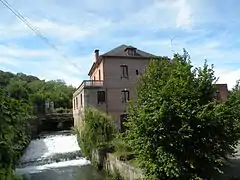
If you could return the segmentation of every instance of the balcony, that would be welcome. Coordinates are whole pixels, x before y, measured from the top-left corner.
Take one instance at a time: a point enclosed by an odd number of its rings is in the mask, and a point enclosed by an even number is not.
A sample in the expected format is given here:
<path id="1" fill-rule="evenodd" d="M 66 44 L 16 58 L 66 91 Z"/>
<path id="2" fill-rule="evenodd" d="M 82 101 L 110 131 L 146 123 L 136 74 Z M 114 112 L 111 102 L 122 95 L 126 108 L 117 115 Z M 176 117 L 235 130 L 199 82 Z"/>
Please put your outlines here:
<path id="1" fill-rule="evenodd" d="M 103 81 L 101 80 L 85 80 L 82 82 L 83 88 L 91 87 L 89 88 L 94 87 L 102 87 L 103 85 Z"/>
<path id="2" fill-rule="evenodd" d="M 83 90 L 81 89 L 85 89 L 89 88 L 87 89 L 95 88 L 99 88 L 103 87 L 103 81 L 101 80 L 84 80 L 74 93 L 73 95 L 75 96 L 76 95 L 80 92 Z"/>

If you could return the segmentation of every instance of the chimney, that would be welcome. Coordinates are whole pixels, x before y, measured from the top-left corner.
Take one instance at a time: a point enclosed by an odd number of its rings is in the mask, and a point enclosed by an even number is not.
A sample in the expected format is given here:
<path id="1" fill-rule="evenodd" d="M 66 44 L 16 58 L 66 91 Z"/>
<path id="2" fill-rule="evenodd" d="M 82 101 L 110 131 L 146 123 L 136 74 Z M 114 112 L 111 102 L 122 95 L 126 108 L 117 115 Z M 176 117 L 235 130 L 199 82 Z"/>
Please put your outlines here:
<path id="1" fill-rule="evenodd" d="M 93 52 L 95 52 L 95 60 L 97 63 L 97 61 L 99 57 L 99 50 L 97 49 Z"/>

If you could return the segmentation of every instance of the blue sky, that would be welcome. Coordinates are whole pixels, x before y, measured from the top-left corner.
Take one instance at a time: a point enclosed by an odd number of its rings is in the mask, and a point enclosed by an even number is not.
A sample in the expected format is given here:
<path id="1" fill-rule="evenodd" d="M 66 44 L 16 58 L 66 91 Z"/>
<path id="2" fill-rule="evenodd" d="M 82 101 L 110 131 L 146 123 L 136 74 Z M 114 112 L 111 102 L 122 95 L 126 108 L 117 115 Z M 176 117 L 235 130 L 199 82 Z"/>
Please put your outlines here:
<path id="1" fill-rule="evenodd" d="M 88 79 L 87 73 L 94 60 L 93 50 L 97 48 L 103 53 L 113 48 L 122 44 L 132 45 L 142 50 L 158 55 L 163 55 L 172 56 L 173 51 L 181 53 L 184 47 L 190 53 L 194 66 L 201 66 L 206 58 L 209 64 L 214 64 L 215 68 L 216 76 L 220 78 L 218 83 L 228 83 L 229 88 L 233 87 L 237 79 L 240 79 L 240 40 L 239 36 L 240 28 L 240 1 L 236 0 L 161 0 L 123 0 L 119 1 L 107 0 L 83 0 L 79 1 L 68 0 L 8 0 L 8 2 L 20 12 L 69 58 L 65 60 L 60 54 L 47 45 L 0 3 L 0 69 L 13 72 L 21 72 L 34 75 L 46 80 L 57 79 L 64 79 L 68 84 L 79 85 L 83 79 Z M 77 64 L 77 68 L 72 64 Z"/>

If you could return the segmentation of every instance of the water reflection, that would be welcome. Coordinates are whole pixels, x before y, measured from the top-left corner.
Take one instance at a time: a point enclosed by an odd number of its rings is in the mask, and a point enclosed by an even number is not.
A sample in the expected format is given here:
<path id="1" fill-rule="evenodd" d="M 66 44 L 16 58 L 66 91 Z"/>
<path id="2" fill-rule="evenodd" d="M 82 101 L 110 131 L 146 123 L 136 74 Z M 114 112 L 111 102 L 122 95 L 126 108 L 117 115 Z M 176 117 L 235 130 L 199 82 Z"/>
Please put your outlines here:
<path id="1" fill-rule="evenodd" d="M 110 180 L 112 179 L 108 177 L 102 172 L 97 171 L 93 166 L 89 165 L 83 165 L 85 166 L 77 167 L 66 167 L 50 169 L 47 169 L 41 172 L 30 174 L 24 174 L 24 180 Z"/>

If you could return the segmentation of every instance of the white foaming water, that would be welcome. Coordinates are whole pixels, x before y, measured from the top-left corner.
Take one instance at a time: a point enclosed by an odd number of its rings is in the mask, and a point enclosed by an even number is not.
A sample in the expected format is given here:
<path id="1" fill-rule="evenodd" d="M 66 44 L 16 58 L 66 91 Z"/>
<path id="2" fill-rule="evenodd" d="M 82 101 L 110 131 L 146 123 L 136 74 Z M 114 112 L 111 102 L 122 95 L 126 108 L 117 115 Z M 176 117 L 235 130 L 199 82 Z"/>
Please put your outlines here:
<path id="1" fill-rule="evenodd" d="M 76 136 L 72 135 L 67 136 L 65 135 L 58 135 L 50 137 L 49 137 L 42 139 L 32 140 L 29 145 L 24 154 L 21 158 L 20 161 L 22 162 L 26 162 L 34 160 L 39 160 L 43 158 L 50 157 L 55 154 L 62 153 L 67 153 L 77 151 L 81 150 L 80 149 L 78 146 L 77 140 Z"/>
<path id="2" fill-rule="evenodd" d="M 84 158 L 81 159 L 65 161 L 56 163 L 47 164 L 39 166 L 30 166 L 22 168 L 18 168 L 17 167 L 16 172 L 21 173 L 37 173 L 47 169 L 52 169 L 60 167 L 75 166 L 79 166 L 86 165 L 90 164 L 90 161 L 89 161 Z"/>
<path id="3" fill-rule="evenodd" d="M 71 158 L 75 158 L 70 160 L 66 159 L 67 155 L 72 153 L 75 152 L 80 155 L 80 149 L 77 142 L 77 137 L 74 135 L 55 135 L 53 136 L 48 136 L 40 139 L 32 140 L 20 160 L 20 164 L 29 163 L 30 165 L 31 166 L 17 168 L 16 171 L 22 173 L 34 173 L 43 171 L 43 170 L 55 168 L 71 166 L 80 166 L 90 164 L 90 162 L 84 158 L 75 157 L 71 157 Z M 49 159 L 50 163 L 46 162 L 46 164 L 37 165 L 33 162 L 38 162 L 42 160 L 43 164 L 45 159 Z M 57 155 L 58 162 L 51 162 L 51 158 L 55 156 Z"/>

